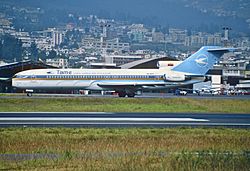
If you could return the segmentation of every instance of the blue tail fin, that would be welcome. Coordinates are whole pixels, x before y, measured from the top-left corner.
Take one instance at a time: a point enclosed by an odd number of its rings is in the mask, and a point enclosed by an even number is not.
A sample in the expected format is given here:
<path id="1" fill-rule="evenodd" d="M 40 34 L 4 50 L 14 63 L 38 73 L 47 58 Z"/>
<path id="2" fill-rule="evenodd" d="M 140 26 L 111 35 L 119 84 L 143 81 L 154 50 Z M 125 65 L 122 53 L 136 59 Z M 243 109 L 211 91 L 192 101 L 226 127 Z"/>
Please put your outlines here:
<path id="1" fill-rule="evenodd" d="M 224 53 L 230 52 L 236 50 L 233 48 L 227 48 L 216 46 L 202 46 L 204 47 L 200 48 L 197 52 L 193 54 L 188 58 L 178 65 L 171 69 L 174 71 L 183 72 L 193 75 L 205 75 L 209 69 L 211 69 L 213 66 L 219 59 Z"/>

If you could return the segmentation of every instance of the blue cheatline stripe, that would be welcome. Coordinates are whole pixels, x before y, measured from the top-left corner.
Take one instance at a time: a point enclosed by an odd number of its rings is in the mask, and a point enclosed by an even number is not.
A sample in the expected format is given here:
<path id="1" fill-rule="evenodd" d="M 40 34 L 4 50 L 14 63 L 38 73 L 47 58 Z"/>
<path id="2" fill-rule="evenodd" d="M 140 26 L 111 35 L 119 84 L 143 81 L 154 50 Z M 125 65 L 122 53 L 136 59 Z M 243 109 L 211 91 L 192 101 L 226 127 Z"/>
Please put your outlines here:
<path id="1" fill-rule="evenodd" d="M 50 80 L 87 80 L 116 80 L 114 79 L 123 80 L 159 80 L 163 80 L 163 79 L 162 75 L 34 75 L 20 75 L 16 77 L 16 79 L 23 80 L 28 80 L 33 79 L 37 80 L 41 79 Z"/>

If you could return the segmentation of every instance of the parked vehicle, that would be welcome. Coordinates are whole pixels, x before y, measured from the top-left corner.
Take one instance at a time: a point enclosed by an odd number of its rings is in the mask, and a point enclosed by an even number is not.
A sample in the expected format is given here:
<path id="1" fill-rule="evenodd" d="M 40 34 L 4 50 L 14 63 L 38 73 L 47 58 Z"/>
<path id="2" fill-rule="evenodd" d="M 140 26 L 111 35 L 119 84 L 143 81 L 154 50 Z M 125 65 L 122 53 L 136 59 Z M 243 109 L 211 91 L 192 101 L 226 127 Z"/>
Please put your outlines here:
<path id="1" fill-rule="evenodd" d="M 187 91 L 183 90 L 181 90 L 177 89 L 174 94 L 175 95 L 183 95 L 183 96 L 187 95 Z"/>

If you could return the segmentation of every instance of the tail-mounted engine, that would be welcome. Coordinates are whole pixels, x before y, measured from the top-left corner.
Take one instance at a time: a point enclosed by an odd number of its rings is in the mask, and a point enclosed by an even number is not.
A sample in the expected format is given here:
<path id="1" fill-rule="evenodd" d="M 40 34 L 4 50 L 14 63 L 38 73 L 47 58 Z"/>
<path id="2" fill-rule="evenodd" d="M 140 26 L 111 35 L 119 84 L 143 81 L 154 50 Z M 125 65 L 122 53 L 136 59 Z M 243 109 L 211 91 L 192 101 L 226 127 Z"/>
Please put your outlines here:
<path id="1" fill-rule="evenodd" d="M 163 77 L 165 81 L 185 81 L 186 79 L 185 75 L 181 73 L 173 72 L 169 72 L 171 73 L 166 74 L 165 73 Z"/>

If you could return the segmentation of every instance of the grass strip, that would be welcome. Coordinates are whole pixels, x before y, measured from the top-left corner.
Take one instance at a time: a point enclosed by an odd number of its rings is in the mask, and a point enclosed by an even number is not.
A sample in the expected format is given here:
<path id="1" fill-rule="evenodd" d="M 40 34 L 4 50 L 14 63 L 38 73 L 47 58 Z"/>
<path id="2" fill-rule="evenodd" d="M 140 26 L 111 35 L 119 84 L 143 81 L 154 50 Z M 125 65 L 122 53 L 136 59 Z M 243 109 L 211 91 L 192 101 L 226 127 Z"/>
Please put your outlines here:
<path id="1" fill-rule="evenodd" d="M 83 98 L 31 98 L 33 99 L 25 98 L 4 98 L 0 99 L 0 111 L 3 112 L 40 112 L 38 111 L 45 112 L 108 112 L 198 112 L 231 113 L 250 113 L 250 100 L 233 100 L 227 99 L 223 100 L 219 99 L 204 99 L 178 98 L 169 98 L 171 99 L 161 98 L 140 99 L 136 98 L 135 99 L 125 98 L 99 98 L 85 97 Z"/>
<path id="2" fill-rule="evenodd" d="M 101 129 L 87 128 L 2 128 L 0 131 L 0 154 L 48 154 L 60 157 L 30 159 L 22 160 L 12 160 L 0 159 L 0 169 L 4 169 L 13 170 L 17 169 L 24 170 L 82 170 L 240 170 L 248 170 L 250 166 L 250 134 L 249 130 L 241 129 L 217 128 L 159 128 L 146 128 L 142 129 L 136 128 L 119 128 L 115 129 L 105 128 Z"/>

